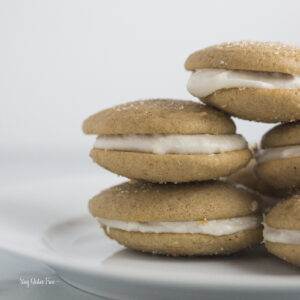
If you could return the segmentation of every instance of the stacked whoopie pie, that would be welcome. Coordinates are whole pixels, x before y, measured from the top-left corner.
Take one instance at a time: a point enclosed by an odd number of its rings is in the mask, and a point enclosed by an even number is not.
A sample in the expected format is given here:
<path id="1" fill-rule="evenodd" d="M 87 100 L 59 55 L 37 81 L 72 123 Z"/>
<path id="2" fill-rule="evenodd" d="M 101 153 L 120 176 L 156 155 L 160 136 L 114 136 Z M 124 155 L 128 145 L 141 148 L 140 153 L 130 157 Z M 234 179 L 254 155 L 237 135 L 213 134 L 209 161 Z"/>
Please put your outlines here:
<path id="1" fill-rule="evenodd" d="M 103 191 L 88 202 L 91 215 L 97 218 L 107 235 L 121 244 L 141 251 L 169 255 L 205 255 L 228 254 L 259 244 L 262 238 L 261 196 L 233 182 L 239 182 L 264 194 L 274 195 L 274 188 L 280 187 L 280 194 L 290 190 L 290 183 L 294 191 L 299 183 L 299 164 L 296 147 L 300 144 L 297 123 L 282 125 L 285 129 L 275 129 L 276 134 L 286 135 L 287 130 L 293 138 L 281 139 L 264 137 L 254 168 L 257 174 L 254 178 L 252 153 L 243 137 L 236 133 L 235 125 L 229 115 L 260 122 L 287 122 L 300 120 L 300 76 L 294 74 L 300 74 L 300 52 L 298 48 L 277 43 L 251 42 L 223 43 L 191 54 L 185 64 L 186 69 L 193 72 L 187 85 L 190 93 L 199 98 L 206 105 L 190 101 L 159 99 L 131 102 L 98 112 L 84 121 L 83 128 L 84 133 L 98 135 L 90 155 L 95 162 L 108 170 L 132 180 Z M 285 183 L 278 186 L 275 175 L 285 177 Z M 286 149 L 275 149 L 287 147 L 292 161 L 286 162 Z M 283 162 L 278 165 L 283 171 L 277 172 L 278 164 L 273 165 L 280 158 Z M 269 228 L 277 227 L 266 218 Z M 296 219 L 292 232 L 299 230 Z M 284 230 L 292 230 L 290 222 L 287 229 L 280 223 Z M 294 195 L 293 204 L 298 201 Z"/>
<path id="2" fill-rule="evenodd" d="M 234 116 L 248 120 L 270 123 L 282 122 L 264 135 L 261 142 L 261 149 L 256 152 L 255 156 L 256 162 L 252 160 L 248 166 L 229 176 L 229 180 L 239 182 L 265 195 L 276 199 L 278 203 L 268 214 L 264 223 L 264 238 L 267 249 L 276 256 L 300 266 L 300 198 L 299 194 L 300 180 L 300 48 L 279 43 L 241 41 L 243 42 L 226 43 L 201 50 L 194 53 L 187 59 L 185 67 L 193 72 L 188 83 L 188 89 L 192 95 L 200 98 L 204 102 Z M 288 199 L 278 201 L 283 196 Z M 271 199 L 267 197 L 263 199 Z"/>
<path id="3" fill-rule="evenodd" d="M 117 174 L 134 180 L 111 188 L 104 191 L 90 200 L 89 207 L 91 214 L 96 217 L 109 237 L 128 247 L 147 252 L 170 255 L 198 255 L 229 254 L 260 243 L 262 236 L 260 202 L 256 195 L 232 184 L 213 179 L 230 174 L 247 165 L 252 156 L 244 137 L 235 133 L 236 129 L 234 123 L 227 115 L 208 106 L 196 102 L 165 99 L 155 99 L 151 100 L 131 102 L 102 111 L 88 118 L 82 126 L 85 133 L 99 135 L 90 154 L 94 161 L 103 167 Z"/>

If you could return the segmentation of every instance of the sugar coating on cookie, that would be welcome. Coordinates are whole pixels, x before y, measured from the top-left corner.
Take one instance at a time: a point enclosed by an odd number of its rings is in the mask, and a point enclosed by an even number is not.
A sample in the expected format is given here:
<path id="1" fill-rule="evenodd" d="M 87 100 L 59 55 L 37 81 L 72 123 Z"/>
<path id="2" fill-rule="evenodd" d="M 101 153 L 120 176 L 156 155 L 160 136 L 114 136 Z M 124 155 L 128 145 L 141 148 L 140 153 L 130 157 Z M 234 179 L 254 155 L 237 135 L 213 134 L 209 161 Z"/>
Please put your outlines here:
<path id="1" fill-rule="evenodd" d="M 126 183 L 107 189 L 89 201 L 89 210 L 104 228 L 109 236 L 125 246 L 147 252 L 171 255 L 200 255 L 229 254 L 259 243 L 261 239 L 260 215 L 261 205 L 259 198 L 245 190 L 221 181 L 212 181 L 214 182 L 157 185 L 143 182 Z"/>
<path id="2" fill-rule="evenodd" d="M 102 111 L 88 118 L 83 125 L 84 132 L 88 134 L 99 134 L 90 155 L 95 162 L 115 173 L 133 179 L 141 179 L 153 182 L 183 182 L 212 179 L 229 174 L 247 164 L 251 156 L 247 143 L 243 137 L 235 133 L 235 126 L 233 122 L 227 115 L 212 108 L 195 102 L 166 99 L 149 100 L 132 102 Z"/>
<path id="3" fill-rule="evenodd" d="M 190 55 L 185 63 L 185 69 L 193 71 L 186 87 L 189 92 L 204 102 L 210 104 L 235 116 L 245 119 L 272 123 L 280 121 L 294 121 L 300 119 L 300 48 L 296 46 L 292 46 L 277 42 L 265 42 L 241 41 L 239 42 L 231 42 L 213 46 L 200 50 Z"/>
<path id="4" fill-rule="evenodd" d="M 275 206 L 269 213 L 265 219 L 263 233 L 266 247 L 269 252 L 290 263 L 300 266 L 300 195 L 295 195 L 282 201 Z"/>
<path id="5" fill-rule="evenodd" d="M 152 99 L 148 100 L 143 100 L 125 103 L 99 112 L 86 119 L 83 124 L 83 131 L 87 134 L 107 135 L 134 134 L 209 134 L 215 135 L 224 134 L 234 134 L 236 129 L 235 125 L 231 119 L 223 113 L 215 110 L 213 108 L 190 101 L 167 99 Z"/>
<path id="6" fill-rule="evenodd" d="M 296 74 L 300 75 L 300 65 L 299 61 L 300 53 L 300 47 L 293 45 L 288 45 L 280 42 L 264 41 L 246 41 L 228 42 L 211 46 L 195 52 L 188 57 L 185 63 L 186 70 L 193 71 L 199 69 L 216 69 L 239 70 L 271 72 L 290 74 Z"/>
<path id="7" fill-rule="evenodd" d="M 256 173 L 258 177 L 274 187 L 279 188 L 291 188 L 295 189 L 300 188 L 300 122 L 295 122 L 293 123 L 280 124 L 269 131 L 263 136 L 261 145 L 263 146 L 255 155 L 257 163 L 256 169 Z"/>

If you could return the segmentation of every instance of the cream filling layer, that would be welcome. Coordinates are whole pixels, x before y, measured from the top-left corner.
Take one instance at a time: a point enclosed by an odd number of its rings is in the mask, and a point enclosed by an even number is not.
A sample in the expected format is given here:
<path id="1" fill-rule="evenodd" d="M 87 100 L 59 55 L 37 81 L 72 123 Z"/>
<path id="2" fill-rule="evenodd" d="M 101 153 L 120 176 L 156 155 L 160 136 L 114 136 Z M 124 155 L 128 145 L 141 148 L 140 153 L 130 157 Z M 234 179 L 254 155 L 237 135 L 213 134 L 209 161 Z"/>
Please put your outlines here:
<path id="1" fill-rule="evenodd" d="M 300 245 L 300 230 L 296 230 L 278 229 L 270 226 L 265 223 L 263 223 L 264 227 L 263 232 L 264 240 L 267 241 L 275 243 L 293 244 Z"/>
<path id="2" fill-rule="evenodd" d="M 191 75 L 187 85 L 188 91 L 194 96 L 201 98 L 209 95 L 220 89 L 239 88 L 254 88 L 277 89 L 300 89 L 300 76 L 298 75 L 278 73 L 268 72 L 237 70 L 215 69 L 196 69 Z"/>
<path id="3" fill-rule="evenodd" d="M 259 227 L 261 223 L 261 217 L 257 215 L 251 216 L 227 219 L 209 220 L 185 222 L 128 222 L 124 221 L 112 220 L 107 219 L 98 217 L 97 220 L 103 225 L 109 228 L 113 228 L 120 229 L 126 231 L 130 231 L 146 233 L 181 233 L 204 234 L 217 236 L 228 235 L 245 230 L 249 230 L 254 229 Z"/>
<path id="4" fill-rule="evenodd" d="M 98 136 L 94 145 L 95 148 L 109 150 L 116 150 L 140 152 L 162 154 L 174 154 L 195 153 L 212 154 L 245 149 L 248 145 L 244 138 L 240 135 L 236 134 L 228 135 L 212 135 L 208 134 L 194 135 L 176 135 L 172 134 L 168 135 L 157 134 L 149 135 L 140 135 L 104 135 Z"/>
<path id="5" fill-rule="evenodd" d="M 256 160 L 258 164 L 263 163 L 269 161 L 282 159 L 296 157 L 300 157 L 300 145 L 292 145 L 294 146 L 274 147 L 275 148 L 262 149 L 257 152 L 255 156 Z"/>

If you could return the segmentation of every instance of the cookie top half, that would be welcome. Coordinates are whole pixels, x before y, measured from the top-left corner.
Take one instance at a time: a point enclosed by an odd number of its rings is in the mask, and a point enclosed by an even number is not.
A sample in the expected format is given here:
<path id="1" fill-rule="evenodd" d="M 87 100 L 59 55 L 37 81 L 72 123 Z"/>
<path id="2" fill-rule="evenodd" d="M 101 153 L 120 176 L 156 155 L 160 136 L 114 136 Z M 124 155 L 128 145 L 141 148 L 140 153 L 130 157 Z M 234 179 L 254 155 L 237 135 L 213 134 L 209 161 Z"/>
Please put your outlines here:
<path id="1" fill-rule="evenodd" d="M 262 139 L 261 144 L 262 148 L 278 147 L 285 146 L 296 145 L 300 145 L 300 121 L 296 121 L 298 122 L 288 123 L 284 123 L 277 126 L 266 132 Z"/>
<path id="2" fill-rule="evenodd" d="M 136 101 L 116 106 L 99 112 L 86 119 L 83 124 L 83 131 L 87 134 L 97 134 L 101 135 L 116 134 L 153 134 L 157 133 L 162 134 L 234 134 L 236 129 L 234 124 L 230 117 L 223 113 L 205 105 L 191 101 L 187 101 L 167 99 L 152 99 L 154 100 Z"/>
<path id="3" fill-rule="evenodd" d="M 295 195 L 287 199 L 278 203 L 269 213 L 266 218 L 266 223 L 270 226 L 280 229 L 296 230 L 300 230 L 300 195 Z"/>
<path id="4" fill-rule="evenodd" d="M 231 184 L 219 181 L 209 181 L 211 182 L 175 184 L 164 184 L 160 185 L 143 182 L 127 182 L 105 190 L 90 200 L 89 205 L 89 210 L 94 217 L 99 217 L 114 220 L 146 222 L 166 222 L 223 219 L 247 216 L 256 213 L 260 210 L 260 202 L 256 195 L 250 193 L 244 189 L 238 188 Z"/>
<path id="5" fill-rule="evenodd" d="M 195 52 L 188 57 L 185 63 L 186 70 L 192 70 L 210 68 L 238 70 L 260 71 L 271 72 L 277 72 L 291 74 L 296 74 L 300 75 L 300 48 L 296 46 L 283 44 L 279 42 L 239 41 L 237 42 L 229 42 L 209 47 Z"/>

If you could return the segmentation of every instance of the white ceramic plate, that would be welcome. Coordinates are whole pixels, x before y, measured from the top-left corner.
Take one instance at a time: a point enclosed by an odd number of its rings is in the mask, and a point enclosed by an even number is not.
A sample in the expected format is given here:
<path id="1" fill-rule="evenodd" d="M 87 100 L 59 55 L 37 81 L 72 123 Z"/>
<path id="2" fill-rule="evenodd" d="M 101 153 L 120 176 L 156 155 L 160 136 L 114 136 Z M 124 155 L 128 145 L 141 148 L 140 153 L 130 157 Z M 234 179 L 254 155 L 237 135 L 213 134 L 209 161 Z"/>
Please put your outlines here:
<path id="1" fill-rule="evenodd" d="M 263 247 L 243 252 L 230 257 L 177 258 L 148 255 L 126 249 L 105 236 L 95 221 L 87 214 L 87 200 L 104 188 L 125 180 L 112 175 L 100 172 L 96 174 L 85 174 L 31 182 L 7 186 L 0 191 L 0 247 L 7 250 L 45 262 L 57 272 L 61 278 L 73 285 L 91 293 L 114 299 L 173 299 L 226 298 L 243 299 L 264 298 L 280 299 L 288 294 L 290 299 L 299 299 L 300 287 L 300 270 L 266 253 Z"/>

